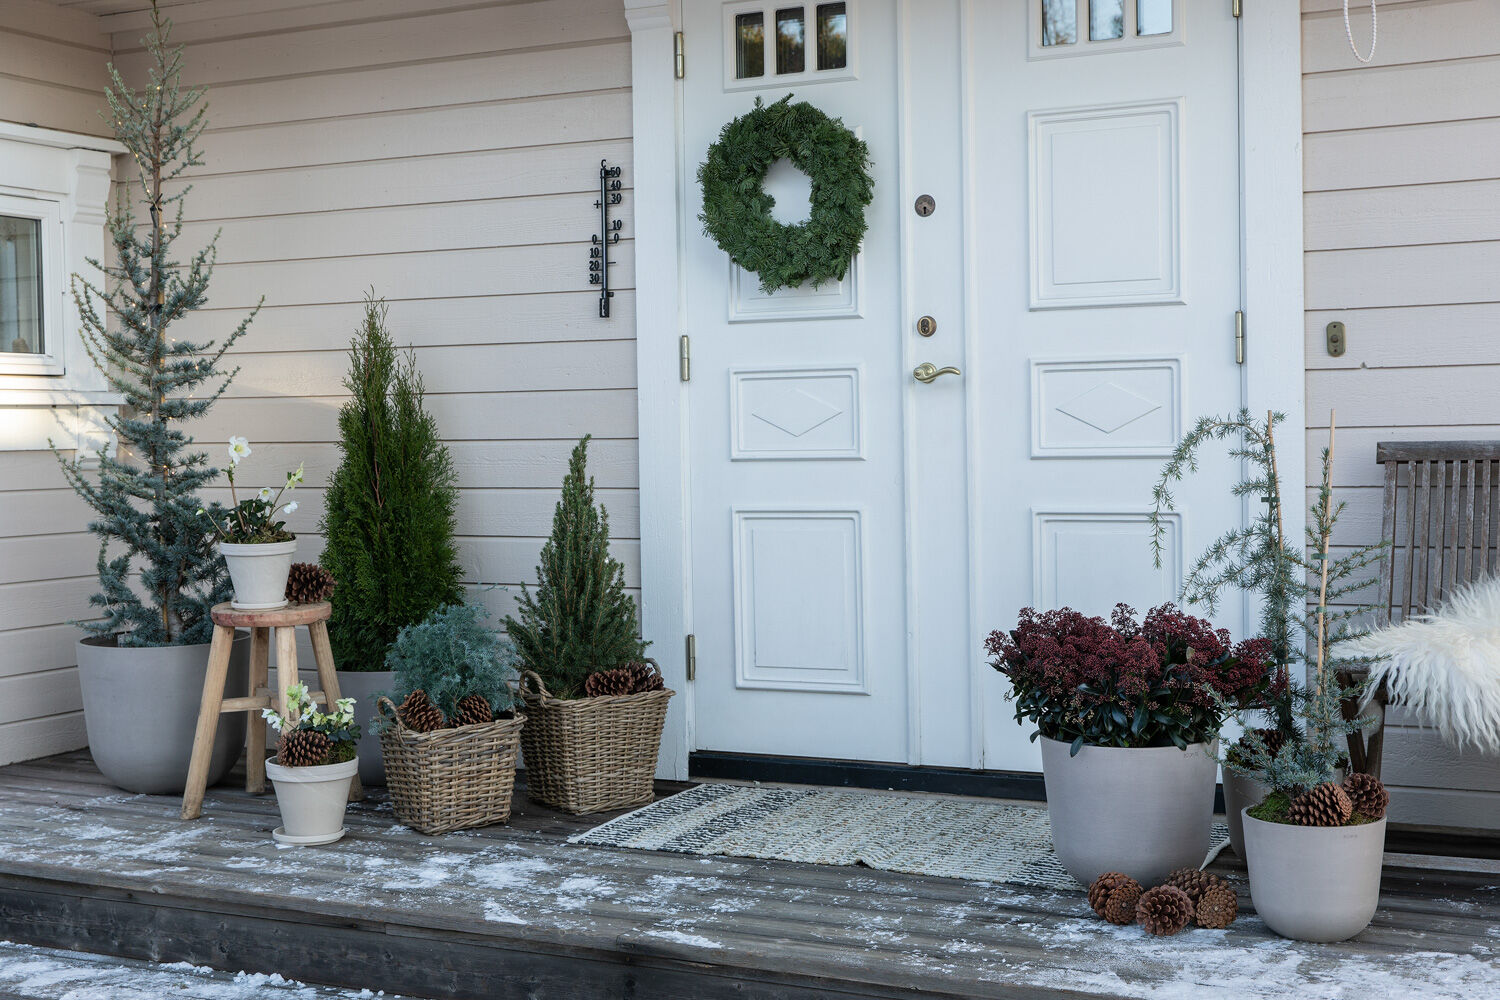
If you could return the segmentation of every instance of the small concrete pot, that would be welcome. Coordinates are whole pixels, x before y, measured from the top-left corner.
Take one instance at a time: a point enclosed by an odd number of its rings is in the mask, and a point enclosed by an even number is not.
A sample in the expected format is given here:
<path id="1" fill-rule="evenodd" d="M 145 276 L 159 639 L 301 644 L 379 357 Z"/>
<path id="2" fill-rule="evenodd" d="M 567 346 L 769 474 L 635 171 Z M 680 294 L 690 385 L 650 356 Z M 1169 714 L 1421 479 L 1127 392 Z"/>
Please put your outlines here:
<path id="1" fill-rule="evenodd" d="M 360 782 L 365 786 L 386 786 L 385 768 L 378 735 L 373 724 L 378 714 L 376 704 L 378 694 L 393 692 L 395 685 L 393 671 L 380 671 L 337 670 L 337 675 L 341 696 L 355 698 L 354 714 L 356 723 L 361 727 L 362 736 L 357 745 Z M 317 690 L 320 684 L 315 670 L 299 671 L 301 680 L 312 690 Z"/>
<path id="2" fill-rule="evenodd" d="M 218 548 L 225 560 L 234 588 L 233 607 L 238 610 L 272 610 L 284 607 L 288 604 L 285 594 L 291 564 L 297 545 L 296 538 L 283 542 L 251 544 L 218 543 Z"/>
<path id="3" fill-rule="evenodd" d="M 1244 842 L 1242 813 L 1244 809 L 1260 804 L 1271 792 L 1270 787 L 1255 779 L 1238 774 L 1226 767 L 1223 773 L 1223 786 L 1226 816 L 1231 848 L 1240 859 L 1246 858 Z"/>
<path id="4" fill-rule="evenodd" d="M 1387 819 L 1355 826 L 1315 827 L 1266 822 L 1244 814 L 1243 822 L 1251 895 L 1256 912 L 1271 929 L 1283 937 L 1310 942 L 1343 941 L 1361 932 L 1370 922 L 1378 906 Z"/>
<path id="5" fill-rule="evenodd" d="M 167 795 L 182 794 L 187 778 L 210 648 L 210 643 L 156 647 L 124 647 L 116 645 L 115 635 L 87 637 L 77 643 L 76 650 L 89 748 L 98 769 L 110 781 L 128 792 Z M 209 786 L 223 779 L 238 760 L 245 741 L 245 713 L 229 713 L 219 717 L 208 774 Z M 240 631 L 233 642 L 225 689 L 230 696 L 241 696 L 246 692 L 250 638 L 250 631 Z"/>
<path id="6" fill-rule="evenodd" d="M 280 765 L 273 758 L 266 761 L 266 773 L 274 784 L 283 824 L 272 836 L 279 843 L 295 845 L 315 845 L 335 842 L 345 835 L 343 820 L 350 793 L 351 784 L 359 766 L 357 758 L 335 764 L 306 767 L 288 767 Z"/>
<path id="7" fill-rule="evenodd" d="M 1213 816 L 1217 744 L 1193 744 L 1185 750 L 1169 747 L 1128 749 L 1085 746 L 1073 757 L 1068 743 L 1041 738 L 1043 766 L 1054 849 L 1060 862 L 1081 885 L 1089 885 L 1101 874 L 1114 870 L 1131 876 L 1146 886 L 1158 884 L 1175 868 L 1201 866 L 1209 849 Z"/>

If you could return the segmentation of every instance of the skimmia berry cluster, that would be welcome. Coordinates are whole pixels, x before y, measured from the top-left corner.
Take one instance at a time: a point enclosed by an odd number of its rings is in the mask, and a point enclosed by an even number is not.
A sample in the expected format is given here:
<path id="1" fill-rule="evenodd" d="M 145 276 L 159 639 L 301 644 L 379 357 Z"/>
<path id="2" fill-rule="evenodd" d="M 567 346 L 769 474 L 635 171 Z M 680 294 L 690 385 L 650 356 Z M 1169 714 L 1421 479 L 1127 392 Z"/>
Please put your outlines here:
<path id="1" fill-rule="evenodd" d="M 1277 683 L 1269 642 L 1259 639 L 1233 644 L 1228 633 L 1169 604 L 1151 610 L 1139 624 L 1131 607 L 1118 604 L 1109 621 L 1067 609 L 1041 612 L 1023 608 L 1014 631 L 991 633 L 986 644 L 994 667 L 1011 680 L 1017 719 L 1035 723 L 1041 736 L 1072 743 L 1074 754 L 1084 745 L 1115 747 L 1185 746 L 1214 738 L 1230 705 L 1257 705 Z"/>

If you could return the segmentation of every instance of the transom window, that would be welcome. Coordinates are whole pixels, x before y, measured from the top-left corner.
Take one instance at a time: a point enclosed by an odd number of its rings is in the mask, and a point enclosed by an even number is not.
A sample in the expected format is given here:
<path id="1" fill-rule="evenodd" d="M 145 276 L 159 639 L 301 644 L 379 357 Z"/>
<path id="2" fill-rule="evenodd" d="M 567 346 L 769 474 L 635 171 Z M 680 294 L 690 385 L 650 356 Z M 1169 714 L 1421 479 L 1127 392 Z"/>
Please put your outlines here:
<path id="1" fill-rule="evenodd" d="M 853 1 L 799 4 L 731 3 L 725 5 L 725 35 L 726 43 L 725 84 L 727 89 L 742 89 L 852 77 L 850 61 L 850 11 Z"/>
<path id="2" fill-rule="evenodd" d="M 1150 47 L 1181 42 L 1181 29 L 1173 0 L 1031 0 L 1035 23 L 1030 46 L 1032 57 L 1043 56 L 1096 54 L 1128 48 Z"/>

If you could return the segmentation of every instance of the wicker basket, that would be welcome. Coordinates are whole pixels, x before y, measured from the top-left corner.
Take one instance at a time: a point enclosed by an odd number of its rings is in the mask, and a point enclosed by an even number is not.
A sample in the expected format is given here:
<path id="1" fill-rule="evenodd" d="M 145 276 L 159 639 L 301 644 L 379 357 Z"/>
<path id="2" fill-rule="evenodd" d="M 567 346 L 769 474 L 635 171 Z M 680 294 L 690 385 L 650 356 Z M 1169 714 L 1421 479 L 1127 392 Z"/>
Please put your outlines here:
<path id="1" fill-rule="evenodd" d="M 392 723 L 380 736 L 388 786 L 398 821 L 425 834 L 434 834 L 506 822 L 510 816 L 519 741 L 526 716 L 418 734 L 400 723 L 394 703 L 383 695 L 378 702 L 379 711 Z"/>
<path id="2" fill-rule="evenodd" d="M 668 689 L 634 694 L 564 700 L 551 697 L 537 673 L 525 671 L 520 685 L 529 722 L 521 734 L 528 796 L 535 801 L 574 815 L 646 805 L 654 799 L 653 784 L 668 703 L 674 692 Z M 655 660 L 646 660 L 659 672 Z"/>

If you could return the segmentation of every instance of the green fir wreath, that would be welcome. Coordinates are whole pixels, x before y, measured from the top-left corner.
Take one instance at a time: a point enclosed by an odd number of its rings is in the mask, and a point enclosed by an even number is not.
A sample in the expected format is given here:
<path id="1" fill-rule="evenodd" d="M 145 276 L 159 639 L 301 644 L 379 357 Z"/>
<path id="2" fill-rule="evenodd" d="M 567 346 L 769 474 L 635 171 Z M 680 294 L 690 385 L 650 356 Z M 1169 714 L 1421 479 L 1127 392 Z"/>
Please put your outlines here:
<path id="1" fill-rule="evenodd" d="M 864 210 L 874 196 L 868 147 L 842 121 L 805 102 L 792 103 L 790 94 L 766 107 L 758 97 L 752 110 L 725 125 L 697 174 L 702 187 L 704 232 L 739 266 L 758 275 L 765 293 L 811 281 L 814 286 L 844 277 L 867 229 Z M 769 214 L 775 199 L 763 190 L 763 181 L 771 165 L 783 157 L 804 172 L 811 180 L 811 211 L 807 221 L 793 226 L 778 222 Z"/>

